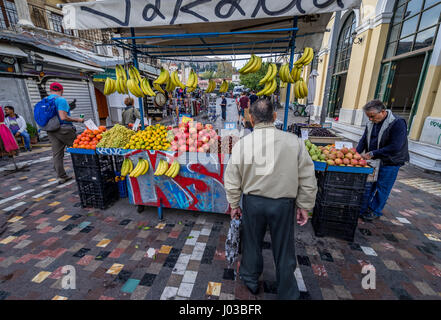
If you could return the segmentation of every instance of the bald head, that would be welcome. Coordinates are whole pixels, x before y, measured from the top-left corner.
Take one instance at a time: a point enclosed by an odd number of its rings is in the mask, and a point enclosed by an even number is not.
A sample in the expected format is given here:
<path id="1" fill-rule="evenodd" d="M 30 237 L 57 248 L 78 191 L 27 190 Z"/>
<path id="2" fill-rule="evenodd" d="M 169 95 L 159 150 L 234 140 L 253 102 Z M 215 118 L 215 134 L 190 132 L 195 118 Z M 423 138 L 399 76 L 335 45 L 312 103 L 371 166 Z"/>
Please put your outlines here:
<path id="1" fill-rule="evenodd" d="M 250 110 L 249 111 L 252 118 L 253 124 L 274 122 L 276 114 L 275 114 L 273 106 L 269 99 L 262 98 L 260 99 L 259 99 L 250 106 Z"/>

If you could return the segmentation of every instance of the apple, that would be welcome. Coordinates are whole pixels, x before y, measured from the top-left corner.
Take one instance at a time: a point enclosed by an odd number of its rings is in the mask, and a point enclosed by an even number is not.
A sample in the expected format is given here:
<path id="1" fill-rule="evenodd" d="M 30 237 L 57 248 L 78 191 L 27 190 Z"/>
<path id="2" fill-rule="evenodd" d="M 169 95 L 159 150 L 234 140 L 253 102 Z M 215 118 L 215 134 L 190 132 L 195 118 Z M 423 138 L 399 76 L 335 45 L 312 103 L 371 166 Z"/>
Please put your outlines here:
<path id="1" fill-rule="evenodd" d="M 189 152 L 196 152 L 196 147 L 190 146 L 189 148 Z"/>
<path id="2" fill-rule="evenodd" d="M 350 163 L 350 159 L 346 158 L 345 158 L 342 160 L 345 165 L 349 165 Z"/>
<path id="3" fill-rule="evenodd" d="M 210 148 L 210 145 L 208 144 L 206 144 L 202 146 L 202 149 L 205 151 L 203 152 L 207 152 Z"/>
<path id="4" fill-rule="evenodd" d="M 344 154 L 340 151 L 338 151 L 336 155 L 337 155 L 337 158 L 344 158 Z"/>
<path id="5" fill-rule="evenodd" d="M 194 140 L 197 140 L 198 138 L 198 134 L 196 133 L 194 133 L 190 135 L 190 138 Z"/>
<path id="6" fill-rule="evenodd" d="M 197 131 L 196 127 L 192 127 L 189 129 L 189 133 L 192 134 L 197 134 Z"/>
<path id="7" fill-rule="evenodd" d="M 187 146 L 185 145 L 180 145 L 178 149 L 180 152 L 186 152 L 187 150 Z"/>
<path id="8" fill-rule="evenodd" d="M 335 164 L 338 165 L 342 165 L 343 163 L 342 159 L 341 158 L 337 158 L 336 160 L 335 158 Z"/>
<path id="9" fill-rule="evenodd" d="M 328 149 L 326 149 L 322 151 L 323 154 L 328 155 L 330 153 Z"/>
<path id="10" fill-rule="evenodd" d="M 337 157 L 338 156 L 334 153 L 332 153 L 328 155 L 328 158 L 332 160 L 335 160 Z"/>
<path id="11" fill-rule="evenodd" d="M 345 156 L 345 158 L 352 159 L 353 157 L 352 153 L 348 152 Z"/>
<path id="12" fill-rule="evenodd" d="M 328 160 L 327 163 L 329 165 L 335 165 L 335 162 L 332 160 Z"/>
<path id="13" fill-rule="evenodd" d="M 340 150 L 343 154 L 347 154 L 349 151 L 350 150 L 346 147 L 344 147 Z"/>
<path id="14" fill-rule="evenodd" d="M 178 150 L 178 146 L 176 145 L 172 145 L 171 148 L 172 151 L 177 151 Z"/>
<path id="15" fill-rule="evenodd" d="M 211 124 L 206 124 L 205 127 L 207 129 L 213 129 L 213 125 Z"/>
<path id="16" fill-rule="evenodd" d="M 346 166 L 348 167 L 352 167 L 354 166 L 350 164 L 348 165 Z"/>
<path id="17" fill-rule="evenodd" d="M 350 148 L 349 150 L 352 154 L 356 154 L 356 152 L 357 152 L 355 148 Z"/>
<path id="18" fill-rule="evenodd" d="M 360 154 L 358 153 L 357 152 L 354 156 L 354 159 L 359 160 L 362 158 Z"/>
<path id="19" fill-rule="evenodd" d="M 209 137 L 204 135 L 205 136 L 202 136 L 201 140 L 203 143 L 207 143 L 210 139 Z"/>
<path id="20" fill-rule="evenodd" d="M 197 150 L 197 152 L 205 152 L 203 148 L 201 147 L 200 146 Z"/>
<path id="21" fill-rule="evenodd" d="M 203 142 L 202 144 L 202 141 L 197 141 L 197 146 L 198 148 L 202 146 Z"/>
<path id="22" fill-rule="evenodd" d="M 351 165 L 358 165 L 358 160 L 354 159 L 351 160 Z"/>
<path id="23" fill-rule="evenodd" d="M 360 158 L 359 163 L 361 166 L 366 166 L 367 165 L 367 161 L 363 159 L 361 159 Z"/>

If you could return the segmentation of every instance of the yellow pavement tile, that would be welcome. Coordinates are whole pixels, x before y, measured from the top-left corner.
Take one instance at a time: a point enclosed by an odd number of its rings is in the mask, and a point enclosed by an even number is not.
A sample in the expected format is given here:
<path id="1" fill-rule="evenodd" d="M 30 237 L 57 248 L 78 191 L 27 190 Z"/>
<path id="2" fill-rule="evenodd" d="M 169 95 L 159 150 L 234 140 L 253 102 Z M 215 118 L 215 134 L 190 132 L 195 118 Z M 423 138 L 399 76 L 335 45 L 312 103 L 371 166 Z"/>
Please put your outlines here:
<path id="1" fill-rule="evenodd" d="M 441 242 L 441 239 L 440 239 L 434 235 L 432 234 L 425 234 L 427 233 L 423 234 L 430 240 L 434 241 Z"/>
<path id="2" fill-rule="evenodd" d="M 35 202 L 38 202 L 46 198 L 44 197 L 41 197 L 33 199 Z"/>
<path id="3" fill-rule="evenodd" d="M 162 253 L 169 254 L 172 248 L 172 246 L 162 245 L 159 251 L 159 253 Z"/>
<path id="4" fill-rule="evenodd" d="M 207 295 L 220 296 L 221 287 L 221 283 L 211 282 L 209 282 L 208 285 L 206 293 Z"/>
<path id="5" fill-rule="evenodd" d="M 159 229 L 163 229 L 166 225 L 165 223 L 159 223 L 155 228 Z"/>
<path id="6" fill-rule="evenodd" d="M 12 236 L 10 236 L 6 238 L 1 241 L 0 240 L 0 244 L 7 244 L 11 242 L 12 241 L 18 237 Z"/>
<path id="7" fill-rule="evenodd" d="M 100 241 L 97 245 L 97 247 L 103 247 L 103 248 L 107 246 L 111 241 L 110 239 L 104 239 Z"/>
<path id="8" fill-rule="evenodd" d="M 18 221 L 24 217 L 21 216 L 16 216 L 14 217 L 9 220 L 8 221 L 8 222 L 13 223 Z"/>
<path id="9" fill-rule="evenodd" d="M 31 281 L 36 283 L 40 283 L 44 281 L 48 276 L 52 274 L 51 272 L 42 271 L 34 277 Z"/>
<path id="10" fill-rule="evenodd" d="M 55 179 L 57 178 L 52 178 L 47 180 L 50 182 L 57 180 Z"/>
<path id="11" fill-rule="evenodd" d="M 68 298 L 63 296 L 61 296 L 57 295 L 53 297 L 52 300 L 68 300 Z"/>
<path id="12" fill-rule="evenodd" d="M 65 215 L 60 218 L 56 220 L 58 221 L 62 221 L 63 222 L 69 219 L 70 217 L 71 219 L 71 215 Z"/>
<path id="13" fill-rule="evenodd" d="M 24 180 L 28 178 L 27 176 L 22 176 L 24 177 L 20 177 L 19 180 Z"/>
<path id="14" fill-rule="evenodd" d="M 51 206 L 55 206 L 60 204 L 61 202 L 55 201 L 56 202 L 52 202 L 51 204 L 48 205 Z"/>
<path id="15" fill-rule="evenodd" d="M 115 263 L 116 264 L 113 264 L 111 268 L 106 272 L 107 274 L 118 275 L 121 270 L 123 269 L 124 265 Z"/>

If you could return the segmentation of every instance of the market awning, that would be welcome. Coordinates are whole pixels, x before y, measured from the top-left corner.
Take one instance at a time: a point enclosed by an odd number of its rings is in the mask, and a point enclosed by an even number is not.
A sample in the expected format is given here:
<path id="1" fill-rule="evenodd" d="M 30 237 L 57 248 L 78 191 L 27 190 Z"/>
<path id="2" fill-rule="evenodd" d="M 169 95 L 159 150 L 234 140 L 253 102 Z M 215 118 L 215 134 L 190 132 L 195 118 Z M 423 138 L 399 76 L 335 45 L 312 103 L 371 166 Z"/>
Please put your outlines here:
<path id="1" fill-rule="evenodd" d="M 66 67 L 66 66 L 71 68 L 78 69 L 82 70 L 86 72 L 97 72 L 99 73 L 104 72 L 104 69 L 99 68 L 95 67 L 73 60 L 63 58 L 38 52 L 38 53 L 35 54 L 41 57 L 42 57 L 44 62 L 53 63 L 51 64 L 60 65 Z"/>
<path id="2" fill-rule="evenodd" d="M 18 48 L 14 46 L 8 44 L 0 43 L 0 55 L 12 56 L 19 57 L 26 57 L 28 56 L 25 52 Z"/>
<path id="3" fill-rule="evenodd" d="M 116 39 L 121 46 L 126 45 L 128 49 L 132 48 L 132 39 L 131 28 L 135 28 L 136 48 L 144 53 L 154 57 L 226 55 L 257 53 L 288 53 L 293 30 L 293 17 L 298 16 L 298 30 L 296 34 L 296 48 L 298 52 L 305 46 L 311 47 L 317 52 L 320 48 L 324 32 L 333 12 L 359 7 L 361 0 L 330 0 L 326 1 L 286 0 L 274 1 L 258 0 L 236 1 L 218 0 L 172 0 L 168 1 L 152 0 L 109 0 L 103 1 L 76 3 L 63 5 L 64 23 L 67 29 L 91 29 L 116 28 L 121 37 Z M 202 36 L 185 37 L 185 34 L 198 34 Z M 258 30 L 266 32 L 252 33 L 247 32 Z"/>

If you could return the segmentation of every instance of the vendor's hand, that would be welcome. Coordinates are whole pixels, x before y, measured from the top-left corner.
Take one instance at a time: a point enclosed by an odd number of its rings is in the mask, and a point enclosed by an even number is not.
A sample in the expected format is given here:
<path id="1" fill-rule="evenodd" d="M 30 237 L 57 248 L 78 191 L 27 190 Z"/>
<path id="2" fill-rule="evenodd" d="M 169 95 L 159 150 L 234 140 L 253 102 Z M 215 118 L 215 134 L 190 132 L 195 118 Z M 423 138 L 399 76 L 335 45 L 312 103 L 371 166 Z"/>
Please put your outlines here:
<path id="1" fill-rule="evenodd" d="M 237 220 L 238 219 L 242 216 L 242 211 L 240 207 L 237 208 L 233 209 L 232 209 L 230 213 L 231 218 L 232 220 L 235 219 Z"/>
<path id="2" fill-rule="evenodd" d="M 304 209 L 298 208 L 297 209 L 297 223 L 301 226 L 305 225 L 307 222 L 309 217 L 308 215 L 308 211 Z"/>
<path id="3" fill-rule="evenodd" d="M 367 160 L 373 159 L 372 158 L 371 153 L 366 153 L 361 155 L 363 156 L 362 157 Z"/>
<path id="4" fill-rule="evenodd" d="M 81 123 L 84 123 L 85 120 L 82 118 L 77 118 L 77 121 Z"/>

